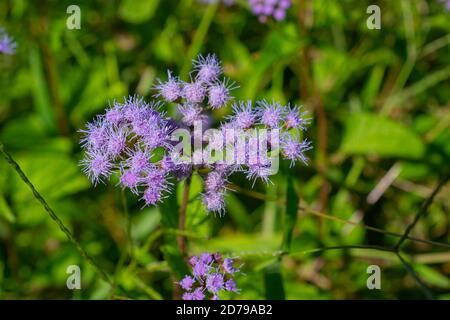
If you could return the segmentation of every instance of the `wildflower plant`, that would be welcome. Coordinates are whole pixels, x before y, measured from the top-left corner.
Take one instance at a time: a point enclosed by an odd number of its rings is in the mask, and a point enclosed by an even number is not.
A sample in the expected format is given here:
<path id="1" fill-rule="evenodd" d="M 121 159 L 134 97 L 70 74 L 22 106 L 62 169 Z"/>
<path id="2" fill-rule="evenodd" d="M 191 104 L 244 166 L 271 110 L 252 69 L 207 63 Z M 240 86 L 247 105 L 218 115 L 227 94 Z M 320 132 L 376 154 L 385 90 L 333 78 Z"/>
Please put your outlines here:
<path id="1" fill-rule="evenodd" d="M 192 274 L 186 275 L 182 280 L 178 282 L 178 285 L 185 291 L 182 296 L 182 300 L 218 300 L 220 293 L 225 291 L 238 293 L 240 290 L 236 287 L 236 283 L 234 279 L 235 274 L 240 273 L 240 270 L 234 266 L 235 262 L 233 258 L 224 258 L 218 253 L 213 254 L 205 252 L 197 256 L 192 256 L 189 260 L 189 264 L 192 269 Z"/>
<path id="2" fill-rule="evenodd" d="M 145 206 L 158 204 L 170 192 L 175 182 L 191 176 L 195 170 L 204 180 L 204 191 L 201 196 L 207 211 L 223 215 L 225 211 L 225 196 L 229 190 L 228 179 L 234 172 L 241 172 L 254 183 L 259 179 L 267 183 L 278 170 L 279 154 L 293 165 L 298 161 L 307 163 L 305 152 L 311 148 L 310 142 L 301 138 L 301 131 L 306 130 L 309 120 L 299 106 L 284 106 L 277 102 L 264 100 L 253 103 L 249 101 L 233 101 L 232 90 L 237 87 L 231 80 L 222 77 L 222 67 L 216 56 L 199 56 L 193 63 L 193 70 L 187 83 L 167 71 L 167 81 L 158 80 L 152 102 L 147 102 L 141 97 L 135 96 L 127 97 L 123 103 L 115 102 L 85 127 L 81 141 L 85 156 L 81 163 L 84 171 L 94 185 L 107 180 L 114 174 L 118 175 L 119 186 L 141 197 Z M 209 128 L 211 121 L 211 111 L 224 107 L 231 104 L 232 114 L 226 117 L 218 129 Z M 167 116 L 163 107 L 175 103 L 178 113 L 177 119 Z M 183 141 L 179 143 L 179 137 L 184 137 Z"/>

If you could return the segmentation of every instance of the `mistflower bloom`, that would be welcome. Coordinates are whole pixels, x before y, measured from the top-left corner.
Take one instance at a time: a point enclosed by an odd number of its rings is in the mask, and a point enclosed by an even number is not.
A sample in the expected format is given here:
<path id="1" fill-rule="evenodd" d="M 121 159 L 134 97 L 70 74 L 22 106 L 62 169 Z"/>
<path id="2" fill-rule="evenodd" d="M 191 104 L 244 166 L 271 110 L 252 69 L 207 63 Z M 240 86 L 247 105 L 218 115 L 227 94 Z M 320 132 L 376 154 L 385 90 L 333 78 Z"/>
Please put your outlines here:
<path id="1" fill-rule="evenodd" d="M 126 166 L 133 172 L 136 173 L 146 172 L 149 168 L 150 164 L 150 156 L 148 151 L 139 149 L 136 149 L 131 151 L 127 153 L 127 158 L 125 161 Z"/>
<path id="2" fill-rule="evenodd" d="M 81 162 L 84 172 L 93 183 L 104 182 L 112 175 L 117 176 L 119 186 L 130 191 L 139 197 L 145 206 L 158 204 L 164 200 L 171 191 L 173 183 L 192 176 L 193 172 L 197 172 L 203 181 L 202 202 L 207 211 L 221 216 L 225 213 L 228 178 L 235 172 L 243 172 L 246 178 L 254 183 L 258 180 L 268 183 L 273 172 L 272 168 L 271 157 L 281 149 L 281 156 L 285 159 L 290 160 L 292 165 L 299 160 L 307 162 L 305 152 L 311 148 L 311 143 L 294 138 L 293 132 L 306 129 L 309 121 L 299 107 L 284 106 L 275 101 L 257 101 L 255 107 L 252 101 L 238 101 L 232 104 L 232 114 L 222 121 L 218 129 L 211 128 L 211 111 L 226 105 L 233 97 L 230 91 L 236 87 L 229 79 L 221 77 L 222 69 L 216 55 L 200 56 L 193 61 L 192 82 L 182 83 L 178 77 L 169 72 L 167 82 L 158 81 L 152 100 L 147 102 L 142 97 L 135 95 L 126 97 L 122 103 L 116 101 L 106 109 L 104 114 L 98 115 L 82 131 L 81 144 L 85 152 L 85 157 Z M 183 142 L 191 145 L 180 147 L 175 130 L 188 128 L 194 130 L 194 136 Z M 210 263 L 194 264 L 194 277 L 200 277 L 202 273 L 210 272 Z M 173 118 L 167 116 L 164 111 L 169 102 L 177 102 L 178 115 Z M 197 130 L 197 124 L 201 124 L 204 129 Z M 225 264 L 221 269 L 230 271 Z M 183 153 L 190 149 L 189 155 Z"/>
<path id="3" fill-rule="evenodd" d="M 240 270 L 234 267 L 234 263 L 233 259 L 229 258 L 225 258 L 222 265 L 223 269 L 226 273 L 232 274 L 240 271 Z"/>
<path id="4" fill-rule="evenodd" d="M 208 211 L 218 213 L 221 217 L 224 213 L 225 206 L 224 193 L 222 192 L 207 192 L 203 194 L 203 203 L 205 204 L 206 208 Z"/>
<path id="5" fill-rule="evenodd" d="M 235 281 L 232 279 L 230 279 L 225 282 L 225 290 L 233 292 L 238 292 L 238 289 L 237 289 Z"/>
<path id="6" fill-rule="evenodd" d="M 306 113 L 308 112 L 300 112 L 301 108 L 296 106 L 292 107 L 291 108 L 288 104 L 287 109 L 284 118 L 284 125 L 286 129 L 289 129 L 294 128 L 302 130 L 306 130 L 306 125 L 310 124 L 310 120 L 309 118 L 305 118 Z"/>
<path id="7" fill-rule="evenodd" d="M 83 170 L 84 172 L 94 184 L 94 185 L 102 181 L 103 178 L 107 178 L 111 175 L 113 166 L 109 158 L 104 154 L 100 152 L 96 151 L 92 151 L 87 154 L 87 156 L 81 163 L 83 166 Z"/>
<path id="8" fill-rule="evenodd" d="M 98 150 L 103 149 L 105 145 L 108 140 L 108 135 L 107 133 L 108 129 L 104 122 L 102 118 L 98 118 L 91 123 L 88 123 L 86 130 L 81 130 L 79 131 L 85 135 L 80 141 L 83 147 L 87 148 L 89 150 Z"/>
<path id="9" fill-rule="evenodd" d="M 206 278 L 206 282 L 205 286 L 207 290 L 215 294 L 216 293 L 222 289 L 223 289 L 224 283 L 224 279 L 223 275 L 219 273 L 214 273 L 216 274 L 208 274 Z"/>
<path id="10" fill-rule="evenodd" d="M 193 63 L 194 69 L 197 73 L 196 80 L 202 83 L 210 83 L 216 81 L 222 73 L 222 69 L 219 61 L 215 54 L 209 54 L 204 58 L 201 54 Z"/>
<path id="11" fill-rule="evenodd" d="M 112 125 L 118 125 L 123 119 L 123 114 L 121 110 L 120 111 L 121 105 L 119 104 L 114 103 L 114 106 L 106 110 L 105 115 L 105 121 Z"/>
<path id="12" fill-rule="evenodd" d="M 200 82 L 192 82 L 190 83 L 185 83 L 183 87 L 183 95 L 186 100 L 191 103 L 201 103 L 204 99 L 206 94 L 206 90 Z"/>
<path id="13" fill-rule="evenodd" d="M 205 189 L 208 191 L 218 191 L 224 187 L 226 182 L 224 176 L 221 172 L 215 171 L 211 171 L 207 176 L 205 183 Z"/>
<path id="14" fill-rule="evenodd" d="M 0 53 L 10 55 L 14 54 L 17 46 L 17 43 L 5 32 L 3 28 L 0 28 Z"/>
<path id="15" fill-rule="evenodd" d="M 133 193 L 137 193 L 137 188 L 142 180 L 140 176 L 136 171 L 130 170 L 122 170 L 121 173 L 120 179 L 120 183 L 123 187 L 124 188 L 129 188 Z"/>
<path id="16" fill-rule="evenodd" d="M 169 102 L 173 102 L 177 100 L 181 97 L 182 93 L 182 89 L 180 83 L 180 81 L 176 78 L 172 76 L 170 71 L 168 71 L 168 79 L 165 83 L 159 79 L 158 80 L 158 85 L 155 87 L 158 92 L 155 96 L 156 97 L 162 97 L 165 101 Z"/>
<path id="17" fill-rule="evenodd" d="M 188 291 L 191 290 L 192 287 L 195 282 L 195 279 L 192 277 L 188 275 L 186 275 L 179 283 L 179 284 L 183 289 Z"/>
<path id="18" fill-rule="evenodd" d="M 260 123 L 270 128 L 275 128 L 279 127 L 281 121 L 283 116 L 283 109 L 280 104 L 276 102 L 270 103 L 264 100 L 258 103 L 258 114 Z"/>
<path id="19" fill-rule="evenodd" d="M 225 83 L 216 83 L 212 85 L 211 85 L 208 90 L 208 98 L 209 106 L 213 109 L 215 109 L 223 107 L 231 98 L 230 94 L 230 90 Z"/>
<path id="20" fill-rule="evenodd" d="M 200 279 L 202 277 L 206 274 L 207 274 L 209 270 L 209 266 L 207 264 L 200 260 L 198 260 L 193 266 L 193 274 L 196 279 Z"/>
<path id="21" fill-rule="evenodd" d="M 162 194 L 161 196 L 162 190 L 157 186 L 155 186 L 149 185 L 145 190 L 142 197 L 145 203 L 145 206 L 154 205 L 162 200 Z"/>
<path id="22" fill-rule="evenodd" d="M 106 146 L 106 151 L 109 156 L 113 159 L 117 157 L 125 150 L 126 146 L 126 137 L 127 133 L 122 128 L 118 129 L 117 130 L 113 128 L 108 134 Z"/>
<path id="23" fill-rule="evenodd" d="M 271 166 L 269 165 L 261 164 L 257 163 L 259 164 L 250 165 L 246 171 L 246 173 L 247 179 L 253 181 L 253 187 L 257 179 L 261 179 L 263 182 L 267 183 L 270 181 L 270 177 L 272 174 Z"/>
<path id="24" fill-rule="evenodd" d="M 232 108 L 233 112 L 232 116 L 228 120 L 233 123 L 237 129 L 245 129 L 249 128 L 255 124 L 256 119 L 257 115 L 256 116 L 255 110 L 252 109 L 252 105 L 251 101 L 244 102 L 240 101 L 240 102 L 233 104 Z"/>
<path id="25" fill-rule="evenodd" d="M 307 159 L 304 153 L 312 148 L 311 142 L 306 140 L 300 141 L 287 134 L 282 138 L 281 143 L 281 149 L 283 154 L 285 158 L 291 161 L 291 167 L 296 161 L 300 160 L 307 165 Z"/>
<path id="26" fill-rule="evenodd" d="M 181 105 L 178 105 L 178 110 L 182 116 L 182 122 L 187 125 L 190 126 L 195 125 L 193 124 L 197 121 L 201 121 L 203 118 L 202 109 L 198 106 L 194 104 L 189 103 Z"/>
<path id="27" fill-rule="evenodd" d="M 229 258 L 222 259 L 221 255 L 217 253 L 213 254 L 208 253 L 204 253 L 198 256 L 194 256 L 189 259 L 189 263 L 193 268 L 192 272 L 193 276 L 187 275 L 180 281 L 178 283 L 181 288 L 186 291 L 182 296 L 183 300 L 194 300 L 197 298 L 201 298 L 197 300 L 209 299 L 214 300 L 219 299 L 220 292 L 226 291 L 238 293 L 239 291 L 236 286 L 236 283 L 233 277 L 239 270 L 233 268 L 234 259 Z M 237 271 L 230 273 L 224 267 L 224 262 L 226 259 L 228 267 Z"/>
<path id="28" fill-rule="evenodd" d="M 188 292 L 184 293 L 182 297 L 183 300 L 204 300 L 205 296 L 201 288 L 197 288 L 197 289 L 192 292 L 193 293 Z"/>

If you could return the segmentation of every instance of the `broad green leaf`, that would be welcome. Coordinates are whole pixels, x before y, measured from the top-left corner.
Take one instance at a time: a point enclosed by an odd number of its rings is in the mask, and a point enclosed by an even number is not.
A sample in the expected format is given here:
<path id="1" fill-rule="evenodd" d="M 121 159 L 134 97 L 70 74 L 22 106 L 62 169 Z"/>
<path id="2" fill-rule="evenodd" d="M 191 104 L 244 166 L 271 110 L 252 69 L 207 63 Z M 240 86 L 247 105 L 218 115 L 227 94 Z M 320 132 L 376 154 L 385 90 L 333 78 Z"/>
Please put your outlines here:
<path id="1" fill-rule="evenodd" d="M 65 196 L 70 195 L 89 188 L 90 184 L 88 180 L 82 173 L 76 161 L 61 153 L 27 153 L 16 157 L 19 164 L 29 179 L 40 193 L 47 199 L 57 199 Z M 33 196 L 29 189 L 18 176 L 17 174 L 12 174 L 10 187 L 12 192 L 13 198 L 16 203 L 21 203 L 32 200 Z"/>
<path id="2" fill-rule="evenodd" d="M 423 157 L 425 149 L 424 144 L 416 134 L 400 123 L 384 117 L 363 113 L 350 115 L 345 124 L 345 132 L 341 147 L 342 152 L 349 155 L 356 154 L 362 154 L 366 155 L 373 154 L 385 157 L 396 157 L 417 159 Z"/>

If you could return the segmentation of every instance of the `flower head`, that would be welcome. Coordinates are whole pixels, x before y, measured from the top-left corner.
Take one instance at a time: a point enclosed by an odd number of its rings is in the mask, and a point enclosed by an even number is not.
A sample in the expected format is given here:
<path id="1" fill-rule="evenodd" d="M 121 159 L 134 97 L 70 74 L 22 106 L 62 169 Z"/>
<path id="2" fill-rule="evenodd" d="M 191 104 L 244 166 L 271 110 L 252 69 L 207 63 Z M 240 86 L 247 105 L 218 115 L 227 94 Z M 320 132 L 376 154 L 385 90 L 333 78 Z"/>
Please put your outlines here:
<path id="1" fill-rule="evenodd" d="M 84 173 L 87 175 L 94 185 L 102 181 L 103 178 L 107 178 L 111 175 L 112 171 L 113 165 L 109 158 L 108 158 L 106 154 L 96 151 L 90 151 L 87 156 L 81 163 L 82 164 Z"/>
<path id="2" fill-rule="evenodd" d="M 307 164 L 307 159 L 304 153 L 312 148 L 311 142 L 306 140 L 300 141 L 296 139 L 289 135 L 287 135 L 282 138 L 281 145 L 281 149 L 283 154 L 285 158 L 291 161 L 291 167 L 297 160 L 301 160 L 303 163 Z"/>
<path id="3" fill-rule="evenodd" d="M 310 120 L 309 118 L 305 118 L 306 113 L 308 112 L 300 112 L 301 108 L 296 106 L 290 107 L 288 104 L 286 112 L 284 116 L 284 125 L 286 129 L 289 129 L 294 128 L 302 130 L 306 130 L 306 125 L 310 124 Z"/>
<path id="4" fill-rule="evenodd" d="M 181 97 L 182 93 L 182 89 L 179 81 L 178 78 L 173 77 L 170 71 L 168 71 L 168 81 L 164 82 L 158 79 L 158 83 L 156 87 L 155 87 L 158 92 L 155 96 L 156 97 L 162 97 L 165 101 L 170 102 L 176 101 L 177 100 Z"/>
<path id="5" fill-rule="evenodd" d="M 194 103 L 201 103 L 204 99 L 206 94 L 206 90 L 201 82 L 192 82 L 190 83 L 185 83 L 183 87 L 183 95 L 187 102 Z"/>
<path id="6" fill-rule="evenodd" d="M 205 286 L 207 290 L 213 293 L 217 293 L 219 290 L 223 289 L 224 283 L 224 279 L 223 275 L 219 273 L 214 273 L 216 274 L 208 274 L 206 278 L 206 284 Z"/>
<path id="7" fill-rule="evenodd" d="M 233 122 L 238 129 L 245 129 L 249 128 L 255 124 L 257 116 L 255 112 L 252 108 L 252 102 L 250 101 L 244 102 L 240 101 L 232 106 L 233 114 L 230 118 L 229 116 L 230 121 Z"/>
<path id="8" fill-rule="evenodd" d="M 208 211 L 212 212 L 217 213 L 220 215 L 223 215 L 225 206 L 224 196 L 224 192 L 207 192 L 203 194 L 203 202 L 205 205 Z"/>
<path id="9" fill-rule="evenodd" d="M 282 119 L 283 113 L 284 110 L 280 104 L 276 102 L 270 103 L 264 100 L 258 102 L 258 114 L 260 123 L 270 128 L 278 128 Z"/>
<path id="10" fill-rule="evenodd" d="M 216 55 L 212 54 L 208 54 L 205 58 L 201 55 L 193 62 L 194 70 L 197 71 L 196 80 L 202 83 L 210 83 L 216 81 L 221 74 L 222 70 L 220 63 Z"/>
<path id="11" fill-rule="evenodd" d="M 221 108 L 222 107 L 227 104 L 227 102 L 231 99 L 230 92 L 232 88 L 230 85 L 225 82 L 216 82 L 209 87 L 208 92 L 208 98 L 209 106 L 213 109 Z"/>
<path id="12" fill-rule="evenodd" d="M 195 279 L 188 275 L 186 275 L 179 283 L 179 284 L 183 289 L 188 291 L 191 290 L 192 287 L 195 282 Z"/>

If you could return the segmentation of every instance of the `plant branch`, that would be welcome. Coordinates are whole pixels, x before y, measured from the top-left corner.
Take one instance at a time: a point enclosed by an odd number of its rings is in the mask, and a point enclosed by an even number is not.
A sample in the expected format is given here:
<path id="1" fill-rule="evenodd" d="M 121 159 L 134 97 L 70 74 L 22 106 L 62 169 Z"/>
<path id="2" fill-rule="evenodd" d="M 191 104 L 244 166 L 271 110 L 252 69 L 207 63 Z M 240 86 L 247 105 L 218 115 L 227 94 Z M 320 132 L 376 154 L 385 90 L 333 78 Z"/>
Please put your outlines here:
<path id="1" fill-rule="evenodd" d="M 431 300 L 435 299 L 434 295 L 428 287 L 420 278 L 409 263 L 406 262 L 399 252 L 395 252 L 401 262 L 404 266 L 408 272 L 413 277 L 420 287 L 428 299 Z"/>

